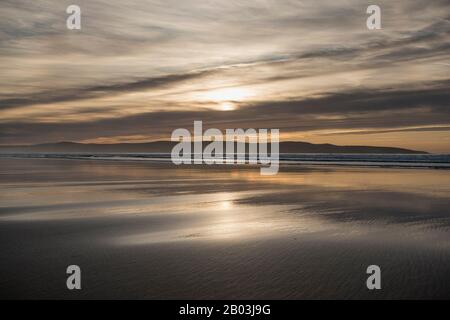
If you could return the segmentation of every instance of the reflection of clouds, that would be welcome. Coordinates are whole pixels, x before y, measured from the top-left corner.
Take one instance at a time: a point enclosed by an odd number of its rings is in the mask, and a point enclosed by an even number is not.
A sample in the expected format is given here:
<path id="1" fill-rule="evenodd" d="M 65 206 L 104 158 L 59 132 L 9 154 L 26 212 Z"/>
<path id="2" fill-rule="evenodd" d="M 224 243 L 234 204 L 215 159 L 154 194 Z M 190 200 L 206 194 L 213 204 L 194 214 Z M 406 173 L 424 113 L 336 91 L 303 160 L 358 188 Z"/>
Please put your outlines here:
<path id="1" fill-rule="evenodd" d="M 275 176 L 261 176 L 257 171 L 245 170 L 234 171 L 230 173 L 233 178 L 254 182 L 264 183 L 275 186 L 281 190 L 288 188 L 312 187 L 319 188 L 332 188 L 348 190 L 375 190 L 379 189 L 394 192 L 406 192 L 412 194 L 424 194 L 431 197 L 437 197 L 446 198 L 450 192 L 450 186 L 447 180 L 449 179 L 447 171 L 414 169 L 376 168 L 367 169 L 363 168 L 339 167 L 330 167 L 318 168 L 313 166 L 309 167 L 304 165 L 294 166 L 287 165 Z M 418 179 L 421 183 L 417 184 Z"/>
<path id="2" fill-rule="evenodd" d="M 320 224 L 320 221 L 308 216 L 302 217 L 294 217 L 290 215 L 285 215 L 290 206 L 274 205 L 267 205 L 264 209 L 252 207 L 244 206 L 236 206 L 231 210 L 220 207 L 204 207 L 206 215 L 204 220 L 200 223 L 195 221 L 191 224 L 187 223 L 183 228 L 177 229 L 177 228 L 161 231 L 133 234 L 120 237 L 115 237 L 112 242 L 118 245 L 145 245 L 159 243 L 163 243 L 193 241 L 239 241 L 258 238 L 263 239 L 275 237 L 282 237 L 299 233 L 304 233 L 317 232 L 328 229 L 328 226 Z"/>
<path id="3" fill-rule="evenodd" d="M 373 239 L 375 235 L 385 238 L 395 238 L 396 234 L 412 234 L 414 239 L 435 238 L 440 241 L 450 225 L 448 196 L 450 188 L 447 170 L 390 169 L 288 166 L 276 176 L 260 177 L 258 168 L 210 168 L 202 166 L 192 168 L 176 169 L 168 164 L 87 162 L 72 160 L 3 160 L 3 170 L 20 173 L 33 180 L 22 180 L 9 183 L 2 181 L 3 192 L 0 207 L 0 223 L 44 223 L 81 225 L 86 232 L 100 231 L 95 236 L 115 245 L 143 245 L 157 243 L 200 241 L 245 241 L 249 239 L 262 239 L 310 236 L 350 238 L 358 236 Z"/>

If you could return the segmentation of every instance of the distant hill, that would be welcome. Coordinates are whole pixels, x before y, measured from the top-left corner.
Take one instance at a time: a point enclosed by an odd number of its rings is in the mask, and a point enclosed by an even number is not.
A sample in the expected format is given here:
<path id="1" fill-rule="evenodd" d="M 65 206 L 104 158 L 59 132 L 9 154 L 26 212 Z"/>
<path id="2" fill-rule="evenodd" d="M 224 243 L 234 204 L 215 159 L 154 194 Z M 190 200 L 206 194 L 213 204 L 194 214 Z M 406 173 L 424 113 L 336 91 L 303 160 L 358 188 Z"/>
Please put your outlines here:
<path id="1" fill-rule="evenodd" d="M 64 142 L 34 145 L 12 146 L 0 146 L 0 153 L 31 153 L 35 152 L 44 153 L 170 153 L 173 147 L 178 142 L 164 141 L 154 141 L 156 142 L 140 143 L 97 144 L 88 144 L 69 142 Z M 315 144 L 304 142 L 298 142 L 291 141 L 287 142 L 280 142 L 280 153 L 351 153 L 374 154 L 427 154 L 427 152 L 391 147 L 357 146 L 339 146 L 331 144 Z M 208 143 L 204 142 L 205 146 Z"/>

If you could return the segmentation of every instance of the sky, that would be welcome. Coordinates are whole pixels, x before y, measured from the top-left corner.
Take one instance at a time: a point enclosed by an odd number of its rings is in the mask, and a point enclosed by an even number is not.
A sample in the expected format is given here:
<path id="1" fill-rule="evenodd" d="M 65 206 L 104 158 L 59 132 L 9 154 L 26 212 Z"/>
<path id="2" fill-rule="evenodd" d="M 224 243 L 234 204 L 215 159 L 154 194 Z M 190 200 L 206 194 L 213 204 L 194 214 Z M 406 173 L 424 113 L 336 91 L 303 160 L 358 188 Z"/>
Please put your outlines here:
<path id="1" fill-rule="evenodd" d="M 193 129 L 193 120 L 203 120 L 203 128 L 255 128 L 280 129 L 280 140 L 352 145 L 394 146 L 439 153 L 450 153 L 450 2 L 446 0 L 398 0 L 394 1 L 328 0 L 164 0 L 160 1 L 78 0 L 1 0 L 0 5 L 0 144 L 7 145 L 71 141 L 90 143 L 140 142 L 169 139 L 175 128 Z M 381 9 L 381 30 L 370 30 L 366 27 L 367 7 L 376 3 Z M 81 30 L 68 30 L 66 8 L 73 3 L 81 7 Z"/>

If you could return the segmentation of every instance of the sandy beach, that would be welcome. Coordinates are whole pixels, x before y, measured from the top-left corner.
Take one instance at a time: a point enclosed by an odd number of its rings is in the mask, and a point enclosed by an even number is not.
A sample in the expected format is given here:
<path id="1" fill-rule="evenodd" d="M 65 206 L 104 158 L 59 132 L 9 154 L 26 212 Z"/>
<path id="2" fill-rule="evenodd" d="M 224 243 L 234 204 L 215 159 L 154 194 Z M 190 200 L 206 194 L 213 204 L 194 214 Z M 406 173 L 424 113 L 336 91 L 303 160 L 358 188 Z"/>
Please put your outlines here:
<path id="1" fill-rule="evenodd" d="M 210 299 L 320 299 L 450 298 L 450 170 L 343 167 L 337 166 L 282 166 L 277 176 L 260 176 L 258 167 L 204 166 L 177 167 L 169 163 L 39 159 L 0 159 L 0 298 L 29 298 Z M 380 265 L 382 272 L 382 290 L 370 291 L 366 288 L 366 267 L 372 264 Z M 82 291 L 69 291 L 66 287 L 66 266 L 79 265 L 82 271 Z"/>

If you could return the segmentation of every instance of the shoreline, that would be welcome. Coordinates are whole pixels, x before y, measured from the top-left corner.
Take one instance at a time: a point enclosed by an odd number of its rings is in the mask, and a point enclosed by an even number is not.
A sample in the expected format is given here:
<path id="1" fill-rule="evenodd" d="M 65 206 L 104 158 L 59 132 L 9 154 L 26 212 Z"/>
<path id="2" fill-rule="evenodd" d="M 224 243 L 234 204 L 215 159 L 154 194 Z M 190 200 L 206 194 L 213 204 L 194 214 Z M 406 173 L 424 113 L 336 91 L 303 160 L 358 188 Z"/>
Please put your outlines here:
<path id="1" fill-rule="evenodd" d="M 372 168 L 390 168 L 413 169 L 431 169 L 450 170 L 450 155 L 446 154 L 441 154 L 425 155 L 429 157 L 443 157 L 448 159 L 447 161 L 435 162 L 405 160 L 399 159 L 392 161 L 383 160 L 382 157 L 414 157 L 418 158 L 424 155 L 395 154 L 300 154 L 280 154 L 282 158 L 278 161 L 280 166 L 299 166 L 303 165 L 314 166 L 332 166 Z M 107 161 L 147 162 L 169 163 L 174 165 L 171 161 L 170 154 L 147 153 L 115 154 L 110 153 L 106 154 L 79 153 L 75 154 L 63 153 L 54 153 L 6 154 L 0 154 L 0 159 L 42 159 Z M 260 164 L 251 164 L 247 163 L 243 164 L 215 164 L 211 165 L 203 162 L 201 165 L 211 167 L 223 166 L 227 167 L 234 166 L 232 167 L 242 166 L 259 168 L 264 166 Z M 318 160 L 293 158 L 294 157 L 306 157 L 312 155 L 317 156 Z M 180 165 L 190 167 L 194 164 Z M 342 159 L 330 158 L 331 157 L 342 157 Z M 375 159 L 378 155 L 381 159 Z M 282 157 L 289 156 L 289 159 Z M 366 159 L 360 159 L 365 157 Z"/>

